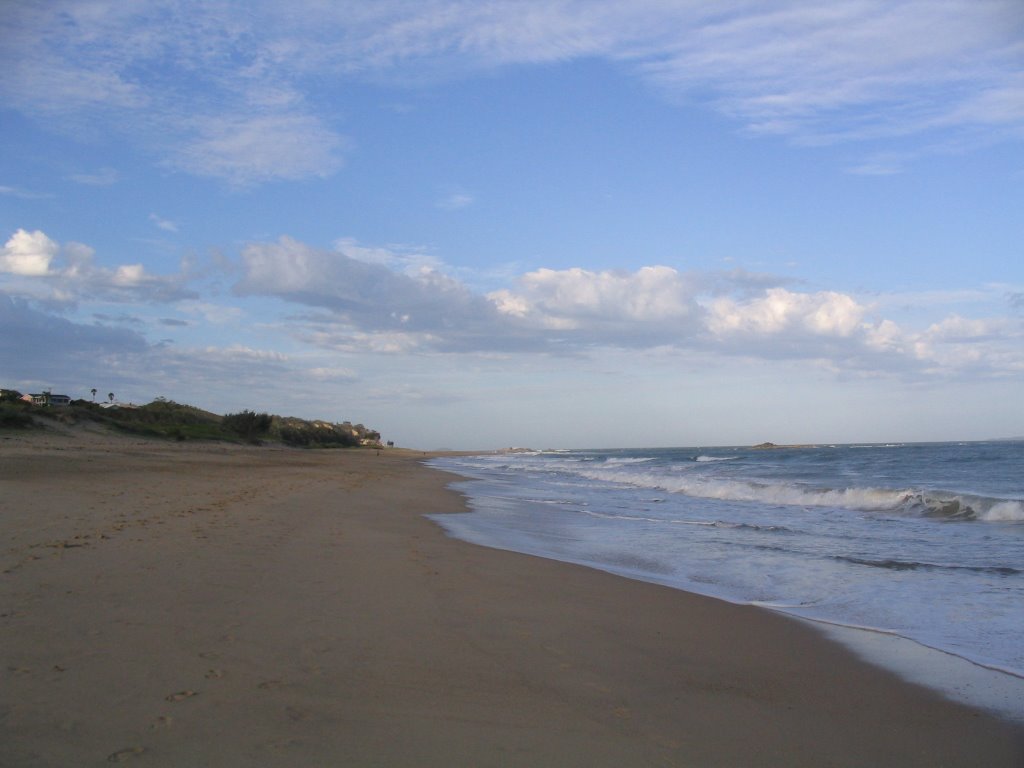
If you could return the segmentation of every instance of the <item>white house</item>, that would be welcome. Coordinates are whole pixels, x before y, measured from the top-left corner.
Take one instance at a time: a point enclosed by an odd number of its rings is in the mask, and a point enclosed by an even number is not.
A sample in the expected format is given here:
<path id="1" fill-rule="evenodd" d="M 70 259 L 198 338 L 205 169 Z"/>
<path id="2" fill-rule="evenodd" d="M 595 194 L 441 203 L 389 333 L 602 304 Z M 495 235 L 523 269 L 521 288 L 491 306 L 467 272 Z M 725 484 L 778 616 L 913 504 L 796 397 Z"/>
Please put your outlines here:
<path id="1" fill-rule="evenodd" d="M 64 407 L 69 406 L 71 402 L 71 398 L 66 395 L 55 395 L 48 391 L 38 394 L 31 394 L 23 395 L 21 399 L 34 405 L 46 407 Z"/>

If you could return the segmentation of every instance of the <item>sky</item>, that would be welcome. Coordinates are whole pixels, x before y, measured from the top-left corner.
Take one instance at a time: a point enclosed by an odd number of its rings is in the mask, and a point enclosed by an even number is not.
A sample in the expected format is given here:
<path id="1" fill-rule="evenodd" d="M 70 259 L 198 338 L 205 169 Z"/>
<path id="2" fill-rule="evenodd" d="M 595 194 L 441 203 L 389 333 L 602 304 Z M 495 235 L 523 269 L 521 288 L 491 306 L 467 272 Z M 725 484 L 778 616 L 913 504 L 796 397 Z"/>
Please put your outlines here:
<path id="1" fill-rule="evenodd" d="M 226 414 L 244 409 L 365 424 L 397 444 L 414 448 L 589 447 L 970 440 L 1024 435 L 1024 5 L 1017 0 L 629 0 L 368 0 L 57 2 L 0 3 L 0 387 L 89 398 L 92 389 L 135 404 L 163 397 Z"/>

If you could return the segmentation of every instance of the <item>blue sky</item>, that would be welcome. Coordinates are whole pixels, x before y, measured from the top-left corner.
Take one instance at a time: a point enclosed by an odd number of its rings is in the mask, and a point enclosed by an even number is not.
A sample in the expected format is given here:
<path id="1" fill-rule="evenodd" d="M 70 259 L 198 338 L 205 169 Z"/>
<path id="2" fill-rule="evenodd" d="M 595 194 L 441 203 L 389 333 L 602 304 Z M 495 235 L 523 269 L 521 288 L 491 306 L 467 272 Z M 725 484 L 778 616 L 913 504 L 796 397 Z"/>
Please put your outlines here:
<path id="1" fill-rule="evenodd" d="M 161 396 L 222 412 L 255 410 L 368 424 L 401 445 L 423 448 L 564 447 L 974 439 L 1024 434 L 1024 7 L 1016 0 L 830 0 L 826 2 L 600 2 L 318 2 L 96 2 L 5 4 L 0 13 L 0 375 L 2 386 L 86 396 L 91 388 L 139 403 Z"/>

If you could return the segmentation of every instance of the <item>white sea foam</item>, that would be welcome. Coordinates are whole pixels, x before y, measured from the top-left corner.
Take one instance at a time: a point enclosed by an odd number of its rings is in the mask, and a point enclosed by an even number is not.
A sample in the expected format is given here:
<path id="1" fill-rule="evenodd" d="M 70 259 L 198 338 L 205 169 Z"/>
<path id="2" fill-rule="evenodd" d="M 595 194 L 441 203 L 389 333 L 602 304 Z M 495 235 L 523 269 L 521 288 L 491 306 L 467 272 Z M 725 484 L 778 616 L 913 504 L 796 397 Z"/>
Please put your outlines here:
<path id="1" fill-rule="evenodd" d="M 701 498 L 762 503 L 774 505 L 797 506 L 836 507 L 860 510 L 895 510 L 914 498 L 917 492 L 912 490 L 891 490 L 872 488 L 852 488 L 821 490 L 793 485 L 719 479 L 695 478 L 657 473 L 621 472 L 613 470 L 590 470 L 579 473 L 591 479 L 642 487 L 654 488 Z"/>
<path id="2" fill-rule="evenodd" d="M 709 462 L 730 461 L 739 458 L 738 456 L 728 456 L 724 457 L 720 456 L 701 455 L 696 457 L 695 461 L 700 462 Z"/>
<path id="3" fill-rule="evenodd" d="M 774 483 L 652 472 L 633 471 L 624 465 L 620 468 L 603 465 L 599 468 L 578 471 L 579 475 L 589 479 L 644 488 L 652 488 L 694 497 L 726 501 L 751 502 L 780 506 L 815 507 L 831 507 L 861 511 L 892 512 L 993 522 L 1024 522 L 1024 502 L 1011 499 L 987 499 L 979 496 L 936 493 L 931 495 L 914 488 L 892 489 L 871 487 L 817 488 L 795 484 Z"/>
<path id="4" fill-rule="evenodd" d="M 980 515 L 981 519 L 992 522 L 1020 522 L 1024 521 L 1024 504 L 1020 501 L 1009 500 L 998 502 Z"/>

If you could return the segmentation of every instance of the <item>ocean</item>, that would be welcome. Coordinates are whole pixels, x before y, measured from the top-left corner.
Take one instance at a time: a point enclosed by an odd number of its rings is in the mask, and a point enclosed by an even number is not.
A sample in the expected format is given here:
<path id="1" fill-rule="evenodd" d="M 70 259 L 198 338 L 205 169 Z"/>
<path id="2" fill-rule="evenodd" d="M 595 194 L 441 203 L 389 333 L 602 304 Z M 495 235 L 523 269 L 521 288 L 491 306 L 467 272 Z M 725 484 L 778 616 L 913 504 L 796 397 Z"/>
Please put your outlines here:
<path id="1" fill-rule="evenodd" d="M 451 535 L 474 543 L 561 560 L 740 603 L 756 605 L 812 621 L 866 657 L 953 696 L 1024 720 L 1024 441 L 958 443 L 837 445 L 768 448 L 735 447 L 530 451 L 434 459 L 430 464 L 468 478 L 453 485 L 469 499 L 470 514 L 432 516 Z"/>

